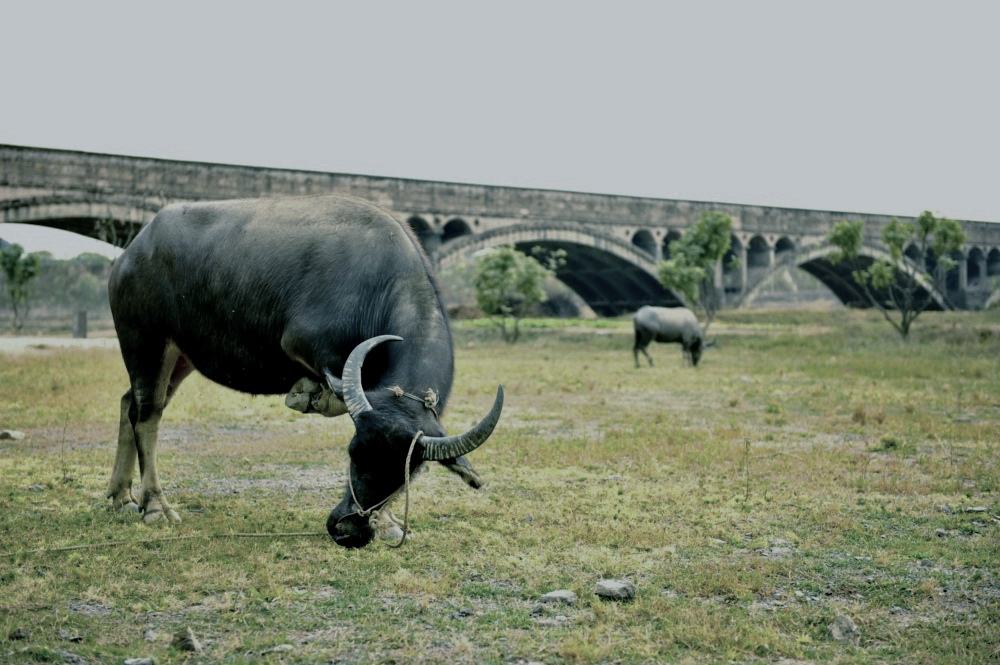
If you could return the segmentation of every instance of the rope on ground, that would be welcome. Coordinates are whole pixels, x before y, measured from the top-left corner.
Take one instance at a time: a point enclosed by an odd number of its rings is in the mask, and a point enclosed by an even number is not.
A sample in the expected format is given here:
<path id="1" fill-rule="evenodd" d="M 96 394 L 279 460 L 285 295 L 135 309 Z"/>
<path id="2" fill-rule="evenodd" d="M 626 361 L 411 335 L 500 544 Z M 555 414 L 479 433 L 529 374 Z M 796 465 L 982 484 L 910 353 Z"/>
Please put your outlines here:
<path id="1" fill-rule="evenodd" d="M 11 552 L 0 553 L 0 558 L 14 558 L 28 555 L 53 553 L 92 549 L 99 549 L 123 545 L 144 545 L 191 540 L 228 539 L 300 538 L 305 537 L 329 536 L 325 531 L 307 532 L 231 532 L 200 534 L 179 535 L 140 540 L 121 540 L 48 548 L 42 548 Z"/>

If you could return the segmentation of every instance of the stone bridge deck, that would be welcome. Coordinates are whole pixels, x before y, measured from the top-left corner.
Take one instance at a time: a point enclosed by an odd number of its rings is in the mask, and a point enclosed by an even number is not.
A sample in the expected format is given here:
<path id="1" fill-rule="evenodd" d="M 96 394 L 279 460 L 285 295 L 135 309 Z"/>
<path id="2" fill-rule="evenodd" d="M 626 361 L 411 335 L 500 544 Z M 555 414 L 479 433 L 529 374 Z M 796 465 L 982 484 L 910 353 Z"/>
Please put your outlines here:
<path id="1" fill-rule="evenodd" d="M 669 304 L 678 302 L 656 279 L 656 263 L 669 254 L 669 246 L 706 211 L 718 209 L 733 219 L 732 256 L 739 260 L 718 266 L 717 277 L 731 305 L 750 303 L 770 276 L 792 264 L 814 273 L 845 302 L 864 304 L 850 285 L 850 275 L 829 266 L 825 239 L 834 223 L 846 218 L 866 221 L 865 255 L 870 259 L 883 251 L 878 235 L 891 216 L 478 185 L 179 161 L 0 145 L 0 222 L 41 224 L 66 229 L 122 245 L 167 202 L 216 199 L 337 193 L 361 197 L 382 206 L 410 224 L 438 265 L 447 267 L 489 247 L 507 244 L 528 248 L 536 245 L 566 249 L 569 259 L 559 276 L 599 312 L 613 315 L 646 304 Z M 936 296 L 943 306 L 978 307 L 997 297 L 1000 274 L 1000 223 L 962 221 L 968 241 L 956 258 L 960 263 Z"/>

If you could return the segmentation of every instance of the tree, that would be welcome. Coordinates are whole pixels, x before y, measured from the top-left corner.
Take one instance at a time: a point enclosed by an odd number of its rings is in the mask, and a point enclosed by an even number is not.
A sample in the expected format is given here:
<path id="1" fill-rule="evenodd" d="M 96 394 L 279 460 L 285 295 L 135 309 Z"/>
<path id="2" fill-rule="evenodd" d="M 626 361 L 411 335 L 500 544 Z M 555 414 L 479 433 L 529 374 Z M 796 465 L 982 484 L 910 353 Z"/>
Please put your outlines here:
<path id="1" fill-rule="evenodd" d="M 515 343 L 519 337 L 519 321 L 535 306 L 545 301 L 546 297 L 543 287 L 544 280 L 565 262 L 565 252 L 561 250 L 545 253 L 536 247 L 531 257 L 510 246 L 505 246 L 493 250 L 478 260 L 474 281 L 477 303 L 484 313 L 492 317 L 502 332 L 503 338 L 509 343 Z"/>
<path id="2" fill-rule="evenodd" d="M 659 269 L 659 278 L 664 287 L 683 295 L 688 304 L 701 311 L 703 330 L 706 334 L 721 304 L 721 293 L 715 282 L 715 268 L 730 248 L 732 223 L 729 216 L 721 212 L 711 211 L 703 214 L 697 223 L 680 238 L 670 245 L 671 259 L 661 262 Z"/>
<path id="3" fill-rule="evenodd" d="M 882 229 L 882 240 L 888 249 L 889 257 L 875 260 L 869 267 L 852 271 L 852 276 L 869 303 L 880 311 L 885 319 L 896 329 L 904 340 L 908 339 L 912 324 L 933 301 L 931 293 L 921 285 L 921 277 L 929 257 L 934 257 L 937 264 L 932 277 L 941 292 L 947 273 L 957 265 L 951 254 L 960 249 L 966 239 L 960 224 L 955 220 L 935 217 L 930 211 L 924 211 L 914 223 L 900 221 L 894 218 Z M 864 231 L 864 222 L 844 220 L 836 224 L 828 239 L 838 250 L 830 257 L 835 264 L 857 260 L 861 248 Z"/>
<path id="4" fill-rule="evenodd" d="M 27 284 L 37 275 L 40 262 L 39 257 L 33 254 L 24 255 L 23 247 L 13 243 L 0 249 L 0 266 L 6 278 L 6 288 L 14 315 L 12 324 L 15 332 L 20 332 L 26 320 L 29 308 Z"/>

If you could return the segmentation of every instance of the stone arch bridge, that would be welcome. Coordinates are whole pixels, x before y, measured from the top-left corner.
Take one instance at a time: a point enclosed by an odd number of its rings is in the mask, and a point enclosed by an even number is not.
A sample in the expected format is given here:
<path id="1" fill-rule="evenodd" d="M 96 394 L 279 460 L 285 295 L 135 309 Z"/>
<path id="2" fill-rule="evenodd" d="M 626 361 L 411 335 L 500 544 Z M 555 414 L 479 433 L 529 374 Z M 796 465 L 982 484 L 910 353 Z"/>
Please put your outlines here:
<path id="1" fill-rule="evenodd" d="M 341 193 L 372 200 L 411 226 L 439 269 L 447 269 L 490 247 L 505 245 L 565 249 L 568 259 L 558 276 L 599 313 L 611 315 L 630 311 L 644 304 L 677 305 L 677 297 L 660 286 L 655 273 L 658 262 L 670 254 L 670 245 L 707 210 L 726 212 L 734 220 L 730 255 L 717 267 L 716 276 L 728 306 L 751 305 L 769 278 L 788 267 L 798 266 L 820 279 L 843 302 L 858 306 L 866 305 L 850 272 L 885 254 L 878 235 L 890 216 L 529 189 L 179 161 L 0 145 L 0 223 L 29 223 L 61 228 L 124 246 L 161 206 L 171 202 L 252 197 Z M 958 267 L 936 283 L 928 265 L 921 283 L 938 307 L 976 308 L 997 300 L 1000 289 L 1000 223 L 963 221 L 967 243 L 956 256 Z M 865 220 L 867 234 L 862 255 L 855 266 L 833 265 L 825 239 L 834 223 L 846 218 Z"/>

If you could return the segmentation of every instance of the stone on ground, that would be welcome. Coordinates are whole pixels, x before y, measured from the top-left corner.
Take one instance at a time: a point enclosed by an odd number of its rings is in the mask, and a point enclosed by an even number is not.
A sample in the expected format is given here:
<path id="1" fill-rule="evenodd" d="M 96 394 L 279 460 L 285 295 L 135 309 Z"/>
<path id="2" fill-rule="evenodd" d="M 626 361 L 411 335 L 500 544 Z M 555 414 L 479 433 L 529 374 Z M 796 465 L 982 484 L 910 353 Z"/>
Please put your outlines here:
<path id="1" fill-rule="evenodd" d="M 25 438 L 25 434 L 22 432 L 14 430 L 0 430 L 0 440 L 22 440 Z"/>
<path id="2" fill-rule="evenodd" d="M 544 593 L 538 600 L 542 603 L 560 603 L 568 605 L 574 605 L 577 601 L 577 596 L 573 591 L 562 589 Z"/>
<path id="3" fill-rule="evenodd" d="M 598 581 L 595 590 L 595 594 L 603 599 L 627 601 L 635 597 L 636 590 L 634 585 L 630 582 L 626 580 L 605 579 Z"/>
<path id="4" fill-rule="evenodd" d="M 860 631 L 852 619 L 846 615 L 838 615 L 829 626 L 829 631 L 832 639 L 838 642 L 857 645 L 860 641 Z"/>

